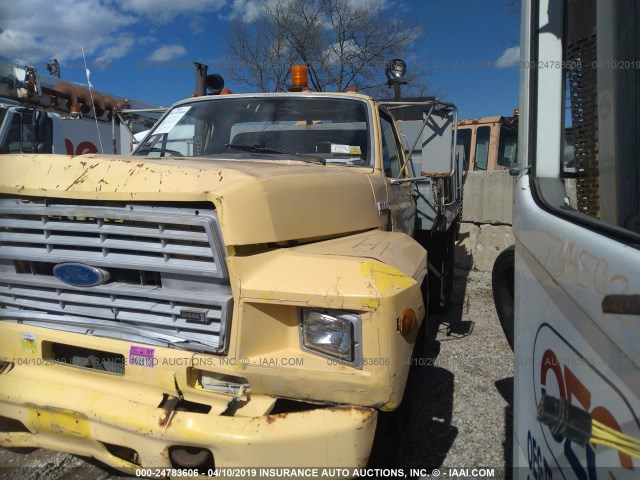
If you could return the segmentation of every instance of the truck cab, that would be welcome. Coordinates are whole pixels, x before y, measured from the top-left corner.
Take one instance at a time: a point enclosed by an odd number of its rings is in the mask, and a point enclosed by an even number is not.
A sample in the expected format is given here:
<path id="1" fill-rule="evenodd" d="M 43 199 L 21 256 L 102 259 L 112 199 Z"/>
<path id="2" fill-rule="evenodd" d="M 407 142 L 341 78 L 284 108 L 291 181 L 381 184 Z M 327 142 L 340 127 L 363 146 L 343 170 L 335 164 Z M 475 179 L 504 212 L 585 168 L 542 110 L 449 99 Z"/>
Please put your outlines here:
<path id="1" fill-rule="evenodd" d="M 386 107 L 361 94 L 298 92 L 207 96 L 180 101 L 163 116 L 129 157 L 90 154 L 79 157 L 49 155 L 0 157 L 0 349 L 4 355 L 0 380 L 0 414 L 11 427 L 0 434 L 0 445 L 48 447 L 91 456 L 122 471 L 145 473 L 147 468 L 179 468 L 213 474 L 216 467 L 363 467 L 370 454 L 379 412 L 396 410 L 401 403 L 414 348 L 424 343 L 429 318 L 428 252 L 414 237 L 442 238 L 456 222 L 446 209 L 451 208 L 450 171 L 455 169 L 455 107 L 435 101 L 425 102 L 421 140 L 433 124 L 450 150 L 433 164 L 440 173 L 429 176 L 429 153 L 423 148 L 420 171 L 413 173 L 396 123 Z M 429 208 L 421 221 L 419 194 Z M 423 193 L 415 186 L 421 181 L 430 185 Z M 353 477 L 353 470 L 345 470 L 337 476 Z"/>
<path id="2" fill-rule="evenodd" d="M 598 0 L 557 2 L 545 0 L 522 1 L 520 110 L 522 114 L 514 193 L 515 279 L 513 478 L 612 479 L 636 479 L 640 468 L 640 321 L 640 181 L 638 132 L 640 128 L 640 29 L 640 6 L 639 2 Z"/>
<path id="3" fill-rule="evenodd" d="M 0 153 L 39 153 L 79 155 L 90 153 L 107 152 L 117 154 L 130 152 L 135 142 L 134 135 L 150 128 L 166 108 L 140 100 L 131 100 L 97 91 L 80 84 L 66 82 L 55 77 L 39 74 L 34 67 L 20 67 L 0 62 Z"/>
<path id="4" fill-rule="evenodd" d="M 16 102 L 0 101 L 0 153 L 65 153 L 65 145 L 62 133 L 60 115 L 30 106 L 23 106 Z"/>
<path id="5" fill-rule="evenodd" d="M 465 169 L 469 171 L 485 171 L 506 170 L 516 163 L 517 153 L 518 127 L 518 114 L 509 117 L 497 116 L 461 120 L 458 125 L 458 132 L 457 143 L 465 150 Z"/>

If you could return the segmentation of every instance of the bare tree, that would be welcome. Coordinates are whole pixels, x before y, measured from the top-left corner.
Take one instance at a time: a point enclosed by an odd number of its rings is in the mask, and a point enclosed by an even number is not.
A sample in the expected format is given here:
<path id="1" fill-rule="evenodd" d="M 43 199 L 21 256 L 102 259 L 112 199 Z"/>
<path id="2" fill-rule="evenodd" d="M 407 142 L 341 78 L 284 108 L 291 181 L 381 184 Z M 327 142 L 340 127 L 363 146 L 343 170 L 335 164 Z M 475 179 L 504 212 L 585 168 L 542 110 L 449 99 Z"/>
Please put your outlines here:
<path id="1" fill-rule="evenodd" d="M 273 23 L 259 19 L 248 24 L 236 18 L 232 23 L 227 41 L 227 71 L 230 77 L 264 91 L 274 90 L 281 91 L 285 89 L 288 79 L 290 68 L 296 57 L 284 37 L 284 31 L 274 28 Z"/>
<path id="2" fill-rule="evenodd" d="M 307 64 L 309 71 L 309 80 L 312 88 L 319 91 L 332 90 L 342 91 L 352 86 L 364 91 L 384 83 L 384 66 L 391 58 L 405 56 L 421 33 L 420 27 L 400 17 L 387 14 L 380 0 L 359 1 L 351 0 L 261 0 L 261 15 L 251 22 L 234 21 L 227 43 L 231 78 L 262 90 L 285 90 L 290 67 L 297 63 Z"/>

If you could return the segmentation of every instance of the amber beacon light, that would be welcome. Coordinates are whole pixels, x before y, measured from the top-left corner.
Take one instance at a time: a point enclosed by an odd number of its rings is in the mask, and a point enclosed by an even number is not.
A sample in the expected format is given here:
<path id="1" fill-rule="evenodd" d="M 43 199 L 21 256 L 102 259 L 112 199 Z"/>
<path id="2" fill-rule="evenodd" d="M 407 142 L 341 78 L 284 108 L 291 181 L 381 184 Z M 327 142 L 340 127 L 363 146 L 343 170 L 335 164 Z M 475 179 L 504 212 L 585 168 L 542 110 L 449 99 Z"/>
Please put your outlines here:
<path id="1" fill-rule="evenodd" d="M 294 65 L 291 69 L 291 86 L 289 87 L 289 91 L 296 92 L 305 91 L 309 91 L 308 84 L 308 71 L 307 66 L 303 65 Z"/>

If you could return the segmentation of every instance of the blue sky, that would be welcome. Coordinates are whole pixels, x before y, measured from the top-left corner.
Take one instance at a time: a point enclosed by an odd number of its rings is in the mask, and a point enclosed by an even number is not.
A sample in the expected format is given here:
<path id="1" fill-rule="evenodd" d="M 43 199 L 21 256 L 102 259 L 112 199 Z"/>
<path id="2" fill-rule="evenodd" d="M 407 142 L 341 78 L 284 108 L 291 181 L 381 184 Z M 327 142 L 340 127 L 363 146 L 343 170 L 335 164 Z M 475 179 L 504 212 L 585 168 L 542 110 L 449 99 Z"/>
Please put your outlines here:
<path id="1" fill-rule="evenodd" d="M 255 0 L 86 0 L 20 0 L 19 5 L 3 0 L 0 5 L 0 59 L 19 65 L 34 65 L 45 74 L 45 62 L 52 58 L 60 60 L 62 79 L 86 83 L 81 48 L 82 44 L 91 73 L 91 81 L 95 89 L 131 98 L 167 105 L 188 96 L 194 89 L 193 59 L 209 64 L 209 72 L 224 75 L 224 41 L 231 17 L 248 18 L 259 13 Z M 415 45 L 413 57 L 407 63 L 418 62 L 432 71 L 426 81 L 447 100 L 458 104 L 461 118 L 497 115 L 510 115 L 517 106 L 519 73 L 517 57 L 519 22 L 518 17 L 501 8 L 503 0 L 350 0 L 358 3 L 383 2 L 389 15 L 398 12 L 420 23 L 424 31 Z M 227 81 L 227 85 L 236 92 L 249 91 L 248 87 Z M 385 75 L 381 70 L 381 83 Z"/>

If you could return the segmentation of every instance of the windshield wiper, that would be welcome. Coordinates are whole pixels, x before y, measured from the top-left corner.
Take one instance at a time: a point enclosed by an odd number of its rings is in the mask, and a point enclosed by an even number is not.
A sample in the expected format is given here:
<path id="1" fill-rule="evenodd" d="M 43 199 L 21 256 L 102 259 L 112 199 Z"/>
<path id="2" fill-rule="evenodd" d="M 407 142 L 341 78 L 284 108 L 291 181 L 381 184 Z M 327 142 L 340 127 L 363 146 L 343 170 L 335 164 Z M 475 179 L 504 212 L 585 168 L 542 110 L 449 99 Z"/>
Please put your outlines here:
<path id="1" fill-rule="evenodd" d="M 322 158 L 310 155 L 303 154 L 296 152 L 287 151 L 261 145 L 251 145 L 230 143 L 224 145 L 228 148 L 255 153 L 276 154 L 293 155 L 298 157 L 304 162 L 325 165 L 326 161 Z"/>
<path id="2" fill-rule="evenodd" d="M 332 164 L 343 166 L 367 166 L 369 162 L 359 157 L 357 158 L 331 158 L 327 160 L 327 163 Z"/>
<path id="3" fill-rule="evenodd" d="M 179 157 L 185 156 L 180 151 L 163 148 L 153 147 L 149 147 L 147 148 L 143 148 L 136 151 L 134 155 L 135 155 L 154 152 L 159 152 L 161 153 L 165 152 L 169 153 L 173 156 L 181 156 Z"/>

